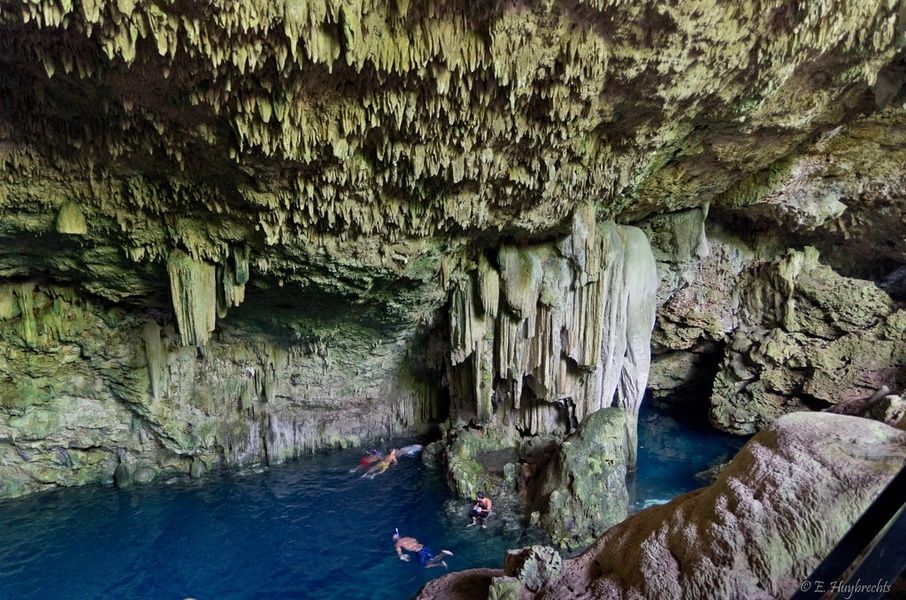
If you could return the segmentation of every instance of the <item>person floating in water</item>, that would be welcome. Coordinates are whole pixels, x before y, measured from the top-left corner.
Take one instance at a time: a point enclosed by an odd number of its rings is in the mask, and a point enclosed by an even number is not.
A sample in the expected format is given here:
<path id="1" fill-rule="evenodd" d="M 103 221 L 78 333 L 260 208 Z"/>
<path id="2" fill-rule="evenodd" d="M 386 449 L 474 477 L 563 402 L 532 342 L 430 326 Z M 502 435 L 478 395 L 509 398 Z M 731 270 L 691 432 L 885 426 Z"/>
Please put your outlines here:
<path id="1" fill-rule="evenodd" d="M 416 553 L 420 565 L 425 568 L 442 567 L 446 568 L 448 564 L 443 560 L 447 556 L 451 556 L 454 554 L 448 550 L 442 550 L 438 555 L 434 555 L 432 551 L 426 546 L 413 537 L 402 537 L 397 528 L 393 533 L 392 538 L 395 544 L 395 550 L 400 560 L 409 562 L 410 558 L 408 552 Z"/>
<path id="2" fill-rule="evenodd" d="M 468 527 L 474 526 L 480 522 L 482 528 L 486 528 L 486 521 L 490 514 L 493 507 L 493 503 L 490 498 L 486 496 L 483 492 L 478 492 L 476 501 L 469 512 L 472 520 Z"/>
<path id="3" fill-rule="evenodd" d="M 373 479 L 375 476 L 384 472 L 392 465 L 397 463 L 397 449 L 391 449 L 387 456 L 372 465 L 363 477 L 365 477 Z"/>
<path id="4" fill-rule="evenodd" d="M 383 452 L 375 449 L 370 449 L 360 459 L 358 465 L 349 470 L 350 473 L 354 473 L 362 469 L 366 469 L 384 458 Z"/>

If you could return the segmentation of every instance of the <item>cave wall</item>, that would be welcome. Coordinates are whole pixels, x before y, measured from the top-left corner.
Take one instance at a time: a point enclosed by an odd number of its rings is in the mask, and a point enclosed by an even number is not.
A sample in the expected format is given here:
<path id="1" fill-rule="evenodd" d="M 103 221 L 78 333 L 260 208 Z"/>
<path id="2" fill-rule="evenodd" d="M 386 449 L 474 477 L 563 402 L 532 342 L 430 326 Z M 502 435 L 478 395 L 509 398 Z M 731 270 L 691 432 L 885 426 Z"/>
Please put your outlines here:
<path id="1" fill-rule="evenodd" d="M 746 232 L 747 241 L 731 235 L 722 224 L 705 225 L 704 213 L 686 211 L 657 217 L 642 226 L 652 232 L 653 243 L 661 245 L 659 267 L 668 281 L 683 281 L 672 290 L 662 288 L 665 302 L 658 309 L 658 322 L 652 337 L 655 356 L 651 384 L 654 395 L 710 405 L 710 422 L 731 433 L 751 434 L 765 427 L 782 414 L 802 410 L 832 410 L 861 414 L 865 402 L 881 389 L 895 394 L 906 386 L 906 333 L 902 303 L 892 298 L 876 281 L 845 277 L 826 264 L 825 259 L 815 247 L 788 248 L 789 240 L 776 233 Z M 693 241 L 699 244 L 698 259 L 686 261 L 684 249 Z"/>
<path id="2" fill-rule="evenodd" d="M 337 298 L 319 298 L 287 305 L 280 316 L 255 314 L 263 305 L 248 305 L 218 325 L 217 333 L 200 348 L 183 343 L 174 315 L 152 310 L 137 311 L 84 296 L 79 290 L 26 281 L 0 286 L 0 461 L 3 475 L 0 496 L 9 497 L 57 486 L 110 481 L 118 467 L 146 482 L 158 477 L 192 473 L 196 477 L 212 469 L 249 464 L 277 464 L 321 448 L 360 444 L 367 440 L 422 431 L 432 421 L 441 417 L 437 387 L 428 384 L 429 363 L 423 353 L 429 331 L 414 325 L 390 327 L 371 311 L 361 311 Z"/>
<path id="3" fill-rule="evenodd" d="M 634 269 L 641 238 L 633 223 L 650 239 L 660 277 L 655 352 L 669 349 L 680 364 L 703 343 L 724 345 L 741 322 L 734 291 L 742 274 L 810 244 L 846 277 L 874 277 L 902 263 L 903 44 L 906 19 L 900 3 L 830 0 L 792 4 L 783 0 L 660 2 L 555 1 L 499 2 L 314 1 L 0 0 L 0 357 L 0 447 L 10 495 L 56 485 L 107 480 L 120 462 L 136 472 L 199 472 L 221 463 L 272 462 L 308 449 L 417 429 L 446 414 L 436 385 L 446 370 L 455 424 L 504 422 L 538 434 L 566 434 L 583 415 L 616 399 L 634 411 L 646 381 L 652 263 Z M 755 244 L 745 233 L 773 241 Z"/>

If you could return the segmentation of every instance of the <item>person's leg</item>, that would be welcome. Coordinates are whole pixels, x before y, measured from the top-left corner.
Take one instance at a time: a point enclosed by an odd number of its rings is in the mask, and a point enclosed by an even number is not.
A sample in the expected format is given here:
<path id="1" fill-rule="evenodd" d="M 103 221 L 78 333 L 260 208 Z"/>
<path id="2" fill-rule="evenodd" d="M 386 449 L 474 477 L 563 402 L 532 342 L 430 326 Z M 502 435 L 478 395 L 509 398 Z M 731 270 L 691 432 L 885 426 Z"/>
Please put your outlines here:
<path id="1" fill-rule="evenodd" d="M 429 548 L 425 544 L 418 553 L 418 557 L 419 563 L 422 567 L 426 568 L 430 568 L 431 563 L 436 560 L 436 558 Z"/>

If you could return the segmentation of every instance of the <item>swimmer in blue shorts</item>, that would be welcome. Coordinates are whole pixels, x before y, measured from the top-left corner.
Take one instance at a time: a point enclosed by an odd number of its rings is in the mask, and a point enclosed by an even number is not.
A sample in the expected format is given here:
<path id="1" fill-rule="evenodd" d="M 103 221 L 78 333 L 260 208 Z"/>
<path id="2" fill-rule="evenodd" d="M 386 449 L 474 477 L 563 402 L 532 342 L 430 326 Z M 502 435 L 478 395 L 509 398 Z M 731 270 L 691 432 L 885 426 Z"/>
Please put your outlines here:
<path id="1" fill-rule="evenodd" d="M 448 550 L 442 550 L 438 555 L 434 555 L 432 551 L 426 546 L 413 537 L 402 537 L 397 529 L 393 533 L 392 538 L 395 544 L 395 550 L 400 560 L 409 561 L 410 559 L 408 552 L 416 553 L 420 565 L 425 568 L 442 567 L 446 568 L 448 564 L 443 560 L 447 556 L 451 556 L 454 554 Z"/>

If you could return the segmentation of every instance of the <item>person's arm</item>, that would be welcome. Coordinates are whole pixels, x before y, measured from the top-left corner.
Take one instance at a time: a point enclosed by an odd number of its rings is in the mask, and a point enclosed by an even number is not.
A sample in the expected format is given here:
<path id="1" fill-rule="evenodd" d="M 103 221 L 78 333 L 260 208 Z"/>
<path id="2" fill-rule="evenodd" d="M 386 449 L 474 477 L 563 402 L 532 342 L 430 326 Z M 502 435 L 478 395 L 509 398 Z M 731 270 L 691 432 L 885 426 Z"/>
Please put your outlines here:
<path id="1" fill-rule="evenodd" d="M 396 542 L 395 547 L 396 552 L 400 560 L 406 561 L 410 560 L 408 555 L 403 553 L 402 545 L 398 542 Z"/>

